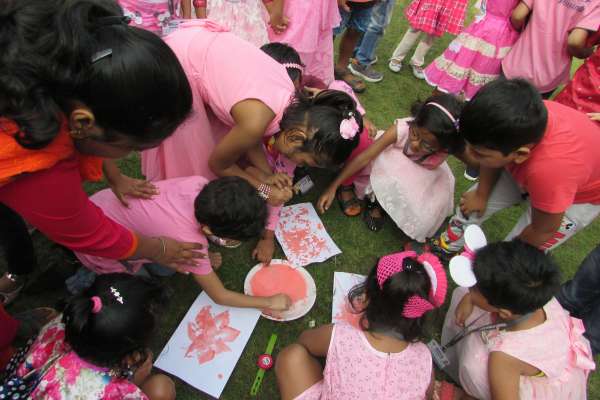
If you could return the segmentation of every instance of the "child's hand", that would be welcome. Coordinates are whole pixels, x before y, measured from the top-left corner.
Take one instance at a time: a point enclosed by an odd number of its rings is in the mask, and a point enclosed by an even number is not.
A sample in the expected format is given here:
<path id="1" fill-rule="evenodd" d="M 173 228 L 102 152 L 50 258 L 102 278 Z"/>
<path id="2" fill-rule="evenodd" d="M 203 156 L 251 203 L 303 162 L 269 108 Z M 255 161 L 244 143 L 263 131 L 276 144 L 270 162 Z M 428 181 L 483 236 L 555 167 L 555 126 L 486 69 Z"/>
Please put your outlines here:
<path id="1" fill-rule="evenodd" d="M 108 184 L 115 195 L 124 206 L 128 207 L 129 205 L 125 197 L 127 196 L 145 199 L 150 199 L 155 195 L 159 194 L 158 188 L 154 185 L 146 180 L 136 179 L 120 174 L 120 176 L 108 180 Z"/>
<path id="2" fill-rule="evenodd" d="M 320 196 L 317 202 L 317 207 L 318 211 L 322 214 L 326 212 L 329 208 L 333 202 L 336 197 L 336 189 L 330 187 Z"/>
<path id="3" fill-rule="evenodd" d="M 472 190 L 463 194 L 460 201 L 460 210 L 466 217 L 472 213 L 477 212 L 479 216 L 482 216 L 485 212 L 487 205 L 487 199 L 482 197 L 478 194 L 476 190 Z"/>
<path id="4" fill-rule="evenodd" d="M 253 251 L 252 255 L 253 259 L 257 260 L 267 266 L 269 265 L 273 257 L 275 249 L 275 243 L 274 236 L 268 235 L 264 235 L 258 242 L 256 247 Z"/>
<path id="5" fill-rule="evenodd" d="M 338 4 L 339 8 L 340 8 L 347 12 L 350 12 L 351 10 L 347 3 L 349 1 L 347 0 L 338 0 Z"/>
<path id="6" fill-rule="evenodd" d="M 278 294 L 268 298 L 269 304 L 269 310 L 276 311 L 286 311 L 291 307 L 292 303 L 291 299 L 288 295 L 284 294 Z"/>
<path id="7" fill-rule="evenodd" d="M 600 112 L 596 112 L 598 113 L 589 113 L 587 114 L 590 119 L 594 121 L 600 121 Z"/>
<path id="8" fill-rule="evenodd" d="M 371 139 L 375 139 L 375 138 L 377 134 L 377 128 L 373 123 L 373 122 L 366 118 L 363 118 L 363 125 L 367 128 L 368 134 Z"/>
<path id="9" fill-rule="evenodd" d="M 286 30 L 289 23 L 289 19 L 285 16 L 284 16 L 282 12 L 278 10 L 274 10 L 269 13 L 270 17 L 269 24 L 273 30 L 277 34 L 281 34 Z"/>
<path id="10" fill-rule="evenodd" d="M 283 189 L 279 189 L 276 187 L 271 186 L 271 191 L 267 200 L 268 204 L 276 207 L 281 206 L 291 199 L 294 193 L 291 187 L 288 187 Z"/>
<path id="11" fill-rule="evenodd" d="M 306 86 L 302 89 L 305 94 L 310 97 L 314 97 L 316 96 L 324 90 L 325 89 L 314 88 Z"/>
<path id="12" fill-rule="evenodd" d="M 286 174 L 280 173 L 275 173 L 267 178 L 264 183 L 265 183 L 271 186 L 274 186 L 281 190 L 292 187 L 293 183 L 292 178 Z"/>
<path id="13" fill-rule="evenodd" d="M 469 293 L 467 293 L 461 300 L 457 307 L 455 311 L 455 321 L 458 326 L 464 327 L 466 321 L 472 313 L 474 306 Z"/>

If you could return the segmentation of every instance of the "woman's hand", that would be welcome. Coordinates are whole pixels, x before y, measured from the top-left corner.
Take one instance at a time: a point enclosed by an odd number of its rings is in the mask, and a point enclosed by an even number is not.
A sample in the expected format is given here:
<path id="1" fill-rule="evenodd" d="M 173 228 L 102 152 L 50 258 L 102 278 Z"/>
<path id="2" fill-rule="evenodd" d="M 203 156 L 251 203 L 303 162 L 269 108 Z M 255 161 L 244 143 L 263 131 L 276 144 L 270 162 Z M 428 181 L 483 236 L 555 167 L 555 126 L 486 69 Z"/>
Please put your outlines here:
<path id="1" fill-rule="evenodd" d="M 335 199 L 336 197 L 336 188 L 329 187 L 326 191 L 322 193 L 317 202 L 317 207 L 318 211 L 322 214 L 326 212 L 329 208 Z"/>
<path id="2" fill-rule="evenodd" d="M 472 313 L 474 306 L 469 293 L 467 293 L 461 300 L 457 307 L 455 311 L 455 321 L 458 326 L 464 327 L 466 321 Z"/>
<path id="3" fill-rule="evenodd" d="M 280 190 L 283 190 L 287 188 L 291 188 L 293 184 L 292 178 L 286 174 L 280 173 L 275 173 L 270 176 L 266 179 L 264 183 L 269 184 L 267 185 L 273 186 Z"/>
<path id="4" fill-rule="evenodd" d="M 256 248 L 253 250 L 252 257 L 256 260 L 266 265 L 269 265 L 272 259 L 275 249 L 275 241 L 274 232 L 267 230 L 265 230 L 262 237 L 257 244 Z"/>
<path id="5" fill-rule="evenodd" d="M 271 188 L 267 202 L 270 205 L 276 207 L 281 206 L 291 199 L 293 196 L 293 191 L 291 187 L 288 187 L 283 189 L 279 189 L 273 186 L 270 186 Z"/>
<path id="6" fill-rule="evenodd" d="M 107 179 L 109 186 L 115 195 L 124 206 L 128 207 L 129 205 L 126 199 L 126 196 L 145 199 L 150 199 L 154 196 L 159 194 L 158 188 L 153 184 L 145 180 L 132 178 L 121 174 L 119 177 L 115 177 L 110 180 Z"/>
<path id="7" fill-rule="evenodd" d="M 207 257 L 205 253 L 197 251 L 204 247 L 198 243 L 180 242 L 170 238 L 162 237 L 156 239 L 158 243 L 157 255 L 151 259 L 153 261 L 167 267 L 174 269 L 180 273 L 189 274 L 186 268 L 192 267 L 197 265 L 196 259 L 203 259 Z"/>

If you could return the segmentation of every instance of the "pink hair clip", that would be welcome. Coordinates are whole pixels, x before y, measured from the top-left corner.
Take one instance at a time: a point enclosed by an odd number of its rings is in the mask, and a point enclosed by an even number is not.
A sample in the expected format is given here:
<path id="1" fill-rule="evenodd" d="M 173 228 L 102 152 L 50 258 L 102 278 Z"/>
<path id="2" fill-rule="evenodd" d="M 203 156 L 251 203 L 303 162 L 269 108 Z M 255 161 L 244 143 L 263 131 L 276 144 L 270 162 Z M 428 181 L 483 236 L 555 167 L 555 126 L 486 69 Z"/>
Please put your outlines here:
<path id="1" fill-rule="evenodd" d="M 459 255 L 454 257 L 450 260 L 449 267 L 450 275 L 457 285 L 468 288 L 473 286 L 478 282 L 473 271 L 473 264 L 476 255 L 476 251 L 486 246 L 487 244 L 487 240 L 483 232 L 479 226 L 475 225 L 469 225 L 464 232 L 465 243 L 463 252 Z"/>
<path id="2" fill-rule="evenodd" d="M 357 122 L 353 112 L 351 112 L 348 117 L 343 119 L 340 124 L 340 134 L 344 139 L 349 140 L 355 137 L 359 130 L 359 126 Z"/>
<path id="3" fill-rule="evenodd" d="M 427 299 L 417 295 L 411 296 L 406 302 L 402 311 L 402 316 L 413 319 L 419 318 L 429 311 L 442 305 L 444 302 L 447 290 L 447 278 L 443 266 L 437 257 L 430 253 L 424 253 L 417 256 L 416 252 L 412 251 L 404 251 L 406 252 L 395 253 L 381 258 L 377 267 L 377 279 L 380 289 L 384 284 L 392 275 L 404 271 L 403 262 L 405 258 L 413 258 L 417 261 L 422 264 L 430 280 L 431 286 L 430 292 Z"/>
<path id="4" fill-rule="evenodd" d="M 292 63 L 283 63 L 282 65 L 286 68 L 296 69 L 303 73 L 304 70 L 304 66 L 300 65 L 302 64 Z"/>
<path id="5" fill-rule="evenodd" d="M 101 298 L 97 296 L 93 296 L 92 298 L 91 296 L 91 302 L 93 303 L 92 312 L 94 314 L 96 314 L 100 312 L 103 306 Z"/>

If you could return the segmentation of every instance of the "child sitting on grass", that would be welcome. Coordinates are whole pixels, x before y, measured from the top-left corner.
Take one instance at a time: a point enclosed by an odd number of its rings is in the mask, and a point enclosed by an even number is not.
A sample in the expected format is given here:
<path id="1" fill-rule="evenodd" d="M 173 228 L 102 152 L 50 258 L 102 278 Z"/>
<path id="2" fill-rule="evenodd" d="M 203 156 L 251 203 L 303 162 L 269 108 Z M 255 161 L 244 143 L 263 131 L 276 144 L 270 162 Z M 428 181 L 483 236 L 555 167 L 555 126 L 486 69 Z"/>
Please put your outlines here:
<path id="1" fill-rule="evenodd" d="M 428 253 L 418 256 L 413 252 L 401 252 L 382 257 L 371 271 L 365 282 L 352 290 L 349 295 L 349 304 L 357 304 L 357 300 L 365 305 L 358 329 L 345 322 L 325 325 L 302 333 L 297 343 L 290 345 L 281 351 L 277 359 L 275 370 L 282 400 L 333 399 L 421 399 L 430 398 L 433 388 L 433 370 L 431 354 L 425 344 L 420 342 L 427 313 L 443 304 L 447 288 L 446 276 L 442 265 L 436 257 Z M 326 364 L 324 369 L 319 361 L 319 357 L 326 357 Z"/>
<path id="2" fill-rule="evenodd" d="M 450 266 L 451 276 L 460 287 L 454 290 L 451 304 L 445 319 L 442 335 L 442 344 L 446 344 L 466 327 L 470 331 L 487 325 L 489 329 L 476 331 L 467 335 L 448 350 L 446 354 L 451 362 L 450 372 L 460 383 L 467 394 L 481 400 L 494 399 L 537 399 L 550 400 L 585 399 L 588 373 L 595 368 L 589 343 L 583 336 L 584 328 L 582 321 L 569 316 L 554 297 L 560 285 L 560 272 L 550 257 L 534 247 L 519 240 L 509 242 L 500 242 L 487 245 L 471 254 L 473 261 Z"/>
<path id="3" fill-rule="evenodd" d="M 113 193 L 108 189 L 99 192 L 90 197 L 91 201 L 101 208 L 107 216 L 127 227 L 149 236 L 158 237 L 168 236 L 183 239 L 208 246 L 206 236 L 213 235 L 230 239 L 245 240 L 258 237 L 263 229 L 267 215 L 266 203 L 252 186 L 242 178 L 236 177 L 219 178 L 209 183 L 204 177 L 192 176 L 153 182 L 159 193 L 150 199 L 129 199 L 129 207 L 124 207 Z M 195 267 L 180 265 L 179 272 L 191 273 L 196 281 L 212 300 L 219 304 L 236 307 L 247 307 L 279 311 L 288 309 L 292 302 L 287 295 L 281 294 L 270 297 L 258 297 L 248 296 L 225 288 L 215 271 L 221 264 L 221 257 L 219 253 L 212 253 L 209 259 L 199 260 L 199 265 Z M 76 253 L 77 257 L 86 267 L 99 274 L 118 272 L 138 273 L 147 260 L 140 260 L 125 262 Z"/>

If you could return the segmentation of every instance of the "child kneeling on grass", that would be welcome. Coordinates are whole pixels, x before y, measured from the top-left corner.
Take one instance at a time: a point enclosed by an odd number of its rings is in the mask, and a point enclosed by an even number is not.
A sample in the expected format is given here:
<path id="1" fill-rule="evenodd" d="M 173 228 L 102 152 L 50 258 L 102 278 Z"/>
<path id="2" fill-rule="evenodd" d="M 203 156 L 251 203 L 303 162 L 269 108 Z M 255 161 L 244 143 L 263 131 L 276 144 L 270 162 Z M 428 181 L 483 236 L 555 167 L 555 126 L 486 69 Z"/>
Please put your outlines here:
<path id="1" fill-rule="evenodd" d="M 107 216 L 131 229 L 149 236 L 160 237 L 167 236 L 208 246 L 206 235 L 215 235 L 227 239 L 244 240 L 258 237 L 264 228 L 267 215 L 267 207 L 265 202 L 248 182 L 238 177 L 223 177 L 210 182 L 202 176 L 193 176 L 154 182 L 159 193 L 150 199 L 129 199 L 129 207 L 124 207 L 113 193 L 108 189 L 99 192 L 90 197 L 91 201 L 101 208 Z M 211 253 L 210 259 L 202 259 L 197 266 L 180 265 L 180 272 L 191 273 L 196 281 L 212 300 L 219 304 L 236 307 L 246 307 L 281 311 L 289 308 L 291 301 L 287 295 L 279 294 L 269 297 L 261 297 L 249 296 L 226 289 L 214 270 L 221 266 L 221 257 L 219 253 Z M 117 272 L 139 273 L 148 260 L 120 261 L 76 253 L 80 261 L 89 269 L 99 274 Z M 151 265 L 150 271 L 158 269 L 156 265 Z"/>
<path id="2" fill-rule="evenodd" d="M 32 344 L 14 356 L 5 372 L 4 382 L 0 382 L 0 398 L 45 400 L 90 399 L 117 400 L 167 400 L 176 399 L 174 382 L 164 374 L 151 375 L 153 358 L 149 343 L 158 324 L 158 310 L 166 301 L 165 293 L 159 285 L 151 280 L 126 274 L 107 274 L 98 277 L 91 287 L 83 293 L 68 300 L 64 312 L 45 326 Z"/>
<path id="3" fill-rule="evenodd" d="M 582 321 L 569 316 L 554 297 L 560 285 L 560 271 L 550 257 L 534 247 L 519 240 L 489 244 L 472 254 L 472 263 L 468 261 L 459 266 L 451 262 L 450 269 L 451 276 L 460 287 L 454 291 L 450 307 L 445 319 L 442 335 L 442 343 L 447 344 L 466 326 L 467 331 L 474 330 L 446 352 L 451 364 L 447 372 L 459 382 L 467 394 L 481 400 L 494 399 L 519 399 L 568 400 L 585 399 L 588 373 L 595 368 L 589 341 L 583 337 L 584 327 Z M 484 326 L 489 329 L 475 330 Z"/>
<path id="4" fill-rule="evenodd" d="M 446 276 L 442 265 L 434 255 L 426 253 L 419 256 L 414 252 L 401 252 L 382 257 L 372 270 L 364 283 L 351 290 L 348 300 L 350 304 L 364 304 L 358 328 L 344 322 L 326 325 L 303 332 L 298 341 L 282 350 L 277 359 L 275 368 L 282 399 L 397 399 L 420 399 L 431 398 L 433 387 L 432 357 L 426 345 L 420 342 L 427 313 L 443 304 L 447 288 Z M 327 357 L 324 371 L 317 357 Z"/>

